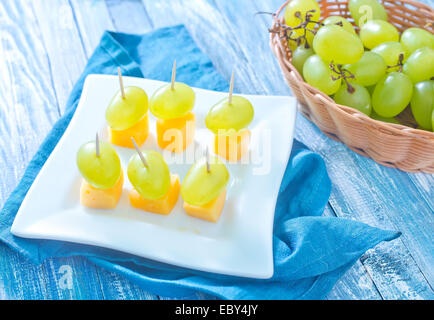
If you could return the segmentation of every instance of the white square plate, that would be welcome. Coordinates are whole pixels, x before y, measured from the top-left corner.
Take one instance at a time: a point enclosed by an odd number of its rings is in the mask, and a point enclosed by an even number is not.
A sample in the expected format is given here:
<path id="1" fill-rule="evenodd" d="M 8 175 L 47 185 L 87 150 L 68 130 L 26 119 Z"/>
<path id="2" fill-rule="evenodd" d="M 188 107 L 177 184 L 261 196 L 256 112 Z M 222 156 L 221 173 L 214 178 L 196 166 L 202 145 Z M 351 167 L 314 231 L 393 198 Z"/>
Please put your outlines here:
<path id="1" fill-rule="evenodd" d="M 89 209 L 80 205 L 79 192 L 81 177 L 76 165 L 76 152 L 83 143 L 94 139 L 97 130 L 104 136 L 106 131 L 105 110 L 112 97 L 119 87 L 117 76 L 91 75 L 86 79 L 78 107 L 66 131 L 41 170 L 27 194 L 12 225 L 12 233 L 19 237 L 58 240 L 105 247 L 170 264 L 203 271 L 254 278 L 270 278 L 273 274 L 273 260 L 272 237 L 274 214 L 279 188 L 291 150 L 296 116 L 295 99 L 290 97 L 243 95 L 250 100 L 255 110 L 255 117 L 249 128 L 253 134 L 249 152 L 243 159 L 243 163 L 227 164 L 231 176 L 227 191 L 227 198 L 219 223 L 212 223 L 188 216 L 183 210 L 181 197 L 169 216 L 154 214 L 133 208 L 129 203 L 128 192 L 131 188 L 130 182 L 125 178 L 123 194 L 117 207 L 112 210 Z M 163 153 L 171 172 L 179 174 L 181 182 L 194 160 L 187 157 L 194 150 L 197 157 L 203 156 L 205 148 L 213 144 L 213 136 L 204 123 L 205 116 L 211 106 L 228 94 L 195 88 L 196 102 L 193 110 L 196 115 L 196 126 L 195 141 L 183 154 L 175 156 L 167 152 Z M 150 97 L 164 82 L 124 76 L 125 85 L 142 87 Z M 155 130 L 155 118 L 150 114 L 150 136 L 142 147 L 163 151 L 156 145 Z M 134 150 L 115 146 L 119 154 L 125 176 L 128 160 L 134 154 Z"/>

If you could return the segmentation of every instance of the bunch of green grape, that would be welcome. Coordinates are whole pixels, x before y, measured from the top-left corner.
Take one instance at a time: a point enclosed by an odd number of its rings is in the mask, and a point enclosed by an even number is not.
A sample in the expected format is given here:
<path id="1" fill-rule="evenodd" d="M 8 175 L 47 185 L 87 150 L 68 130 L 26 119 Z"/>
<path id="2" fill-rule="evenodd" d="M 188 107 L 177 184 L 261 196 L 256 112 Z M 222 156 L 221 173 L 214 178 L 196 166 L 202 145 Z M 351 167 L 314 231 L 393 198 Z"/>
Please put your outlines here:
<path id="1" fill-rule="evenodd" d="M 395 123 L 399 123 L 395 118 L 409 106 L 419 129 L 434 131 L 434 35 L 426 29 L 414 27 L 409 28 L 400 33 L 396 27 L 387 21 L 388 17 L 386 10 L 377 0 L 350 0 L 348 7 L 358 31 L 350 21 L 340 16 L 331 16 L 320 22 L 320 9 L 316 0 L 292 0 L 285 9 L 285 21 L 288 44 L 292 52 L 292 63 L 307 83 L 333 98 L 336 103 L 354 108 L 377 120 Z"/>

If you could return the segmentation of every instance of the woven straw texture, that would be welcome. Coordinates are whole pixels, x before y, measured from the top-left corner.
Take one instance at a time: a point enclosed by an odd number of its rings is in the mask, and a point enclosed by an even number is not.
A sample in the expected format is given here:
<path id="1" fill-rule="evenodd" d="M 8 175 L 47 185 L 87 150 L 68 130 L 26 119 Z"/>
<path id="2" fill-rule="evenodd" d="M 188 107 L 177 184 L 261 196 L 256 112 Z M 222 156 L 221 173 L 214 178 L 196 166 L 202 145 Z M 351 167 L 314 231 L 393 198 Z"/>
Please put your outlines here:
<path id="1" fill-rule="evenodd" d="M 282 34 L 270 33 L 270 42 L 272 50 L 277 58 L 285 79 L 292 91 L 299 101 L 299 111 L 306 117 L 314 123 L 328 136 L 335 140 L 343 142 L 352 150 L 364 156 L 369 157 L 381 164 L 390 167 L 394 167 L 404 171 L 434 173 L 434 132 L 415 129 L 414 121 L 408 107 L 399 118 L 399 122 L 407 125 L 392 124 L 375 120 L 352 108 L 336 104 L 330 97 L 306 83 L 291 62 L 291 52 L 285 39 Z M 434 10 L 425 4 L 409 0 L 396 1 L 392 0 L 385 0 L 381 2 L 388 12 L 389 22 L 395 25 L 401 32 L 410 27 L 421 27 L 433 33 Z M 331 15 L 340 15 L 353 22 L 348 9 L 348 0 L 320 0 L 319 4 L 321 9 L 321 20 Z M 279 22 L 284 24 L 283 13 L 285 6 L 291 1 L 286 1 L 276 13 L 272 29 L 276 27 Z"/>

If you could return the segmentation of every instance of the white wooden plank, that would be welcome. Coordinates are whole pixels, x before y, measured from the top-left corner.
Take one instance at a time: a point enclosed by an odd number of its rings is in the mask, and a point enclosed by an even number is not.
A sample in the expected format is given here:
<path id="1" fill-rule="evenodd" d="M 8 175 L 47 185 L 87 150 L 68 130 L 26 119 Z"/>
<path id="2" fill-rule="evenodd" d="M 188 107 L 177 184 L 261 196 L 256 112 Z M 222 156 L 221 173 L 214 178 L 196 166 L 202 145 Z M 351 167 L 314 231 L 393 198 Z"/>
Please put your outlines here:
<path id="1" fill-rule="evenodd" d="M 191 1 L 177 0 L 170 1 L 166 0 L 160 1 L 143 0 L 147 12 L 153 26 L 157 28 L 179 24 L 184 24 L 200 49 L 205 52 L 210 58 L 217 70 L 229 80 L 232 70 L 236 70 L 234 90 L 239 92 L 241 87 L 243 92 L 248 93 L 266 93 L 265 88 L 260 79 L 261 75 L 256 73 L 254 66 L 249 64 L 239 44 L 237 37 L 228 25 L 224 17 L 214 5 L 208 1 L 198 0 L 189 0 Z"/>
<path id="2" fill-rule="evenodd" d="M 51 67 L 42 39 L 37 20 L 28 1 L 5 1 L 0 4 L 1 29 L 0 60 L 3 80 L 0 84 L 1 114 L 0 137 L 1 151 L 0 166 L 5 169 L 0 174 L 5 176 L 1 177 L 0 206 L 2 206 L 8 194 L 17 184 L 29 160 L 54 122 L 60 116 L 55 92 L 52 86 Z M 2 295 L 6 298 L 41 298 L 49 291 L 45 282 L 44 267 L 34 267 L 12 251 L 2 246 L 0 256 L 0 266 L 2 281 Z"/>
<path id="3" fill-rule="evenodd" d="M 410 174 L 409 177 L 413 182 L 420 192 L 423 198 L 431 208 L 432 212 L 434 212 L 434 174 L 414 173 L 416 174 Z"/>
<path id="4" fill-rule="evenodd" d="M 104 299 L 111 300 L 113 299 L 118 300 L 156 300 L 160 298 L 156 295 L 152 294 L 141 288 L 135 284 L 126 279 L 121 275 L 98 268 L 99 272 L 100 284 L 103 291 Z"/>
<path id="5" fill-rule="evenodd" d="M 21 256 L 7 247 L 2 245 L 0 248 L 0 299 L 11 300 L 36 299 L 43 299 L 49 289 L 44 279 L 42 267 L 36 267 L 27 261 Z"/>
<path id="6" fill-rule="evenodd" d="M 0 72 L 1 76 L 0 87 L 0 168 L 0 206 L 2 206 L 6 198 L 17 184 L 23 173 L 26 165 L 48 131 L 59 116 L 56 95 L 51 85 L 50 64 L 41 41 L 41 37 L 31 8 L 27 6 L 22 6 L 23 1 L 1 1 L 0 6 L 0 19 L 1 23 L 0 44 Z"/>
<path id="7" fill-rule="evenodd" d="M 116 31 L 121 32 L 129 33 L 140 34 L 147 32 L 153 29 L 153 27 L 150 21 L 145 8 L 141 0 L 126 0 L 122 1 L 112 0 L 106 0 L 107 6 Z"/>
<path id="8" fill-rule="evenodd" d="M 264 88 L 263 92 L 256 92 L 254 93 L 274 94 L 287 95 L 291 92 L 285 82 L 281 81 L 281 77 L 275 57 L 270 53 L 269 40 L 269 35 L 263 23 L 263 17 L 257 14 L 258 10 L 253 1 L 249 0 L 225 1 L 214 0 L 209 3 L 221 13 L 223 25 L 225 25 L 229 33 L 231 30 L 239 44 L 243 55 L 247 59 L 246 63 L 250 65 L 255 73 L 251 76 L 257 76 L 263 84 Z"/>
<path id="9" fill-rule="evenodd" d="M 98 44 L 102 35 L 105 30 L 115 30 L 115 29 L 106 4 L 104 0 L 70 0 L 73 14 L 75 20 L 85 53 L 86 57 L 89 58 Z"/>
<path id="10" fill-rule="evenodd" d="M 35 151 L 54 122 L 60 116 L 59 97 L 53 87 L 56 69 L 51 62 L 45 41 L 46 37 L 40 27 L 40 22 L 30 1 L 3 1 L 0 5 L 2 34 L 0 63 L 4 64 L 5 68 L 1 68 L 4 81 L 1 82 L 2 97 L 6 100 L 1 105 L 2 110 L 0 136 L 2 147 L 2 161 L 10 161 L 4 166 L 8 169 L 1 171 L 10 175 L 2 181 L 2 188 L 7 183 L 5 189 L 10 189 L 5 192 L 1 190 L 2 205 L 8 193 L 17 183 L 30 158 Z M 8 279 L 7 284 L 2 287 L 9 291 L 3 295 L 12 298 L 31 298 L 40 299 L 56 291 L 46 280 L 47 271 L 44 266 L 35 267 L 27 263 L 23 263 L 23 258 L 2 247 L 2 256 L 1 273 Z M 71 260 L 70 264 L 75 267 L 80 266 Z M 79 293 L 75 298 L 81 298 Z M 97 294 L 94 289 L 93 295 Z"/>
<path id="11" fill-rule="evenodd" d="M 47 285 L 47 289 L 43 296 L 44 299 L 55 300 L 74 300 L 78 299 L 82 300 L 97 299 L 102 299 L 103 295 L 98 275 L 93 265 L 83 258 L 79 257 L 75 257 L 73 258 L 65 258 L 47 259 L 41 266 L 42 275 L 44 280 Z"/>
<path id="12" fill-rule="evenodd" d="M 68 0 L 47 1 L 43 0 L 35 0 L 27 3 L 32 3 L 35 14 L 38 18 L 38 24 L 41 31 L 43 42 L 50 60 L 52 79 L 61 112 L 63 112 L 70 92 L 74 84 L 80 75 L 86 63 L 86 58 L 75 21 L 74 13 L 70 5 Z"/>

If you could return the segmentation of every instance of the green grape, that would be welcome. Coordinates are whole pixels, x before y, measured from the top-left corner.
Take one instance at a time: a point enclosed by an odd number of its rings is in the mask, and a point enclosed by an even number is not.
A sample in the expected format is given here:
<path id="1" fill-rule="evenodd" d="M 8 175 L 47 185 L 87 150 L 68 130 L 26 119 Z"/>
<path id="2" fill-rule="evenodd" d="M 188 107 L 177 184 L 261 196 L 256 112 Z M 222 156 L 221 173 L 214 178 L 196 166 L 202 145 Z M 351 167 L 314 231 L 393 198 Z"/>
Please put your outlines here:
<path id="1" fill-rule="evenodd" d="M 356 34 L 355 30 L 353 26 L 348 20 L 343 17 L 339 16 L 328 16 L 323 22 L 324 25 L 328 25 L 333 24 L 342 23 L 342 27 L 347 31 L 351 33 Z"/>
<path id="2" fill-rule="evenodd" d="M 147 165 L 144 164 L 138 154 L 133 155 L 130 159 L 128 164 L 127 173 L 129 179 L 131 183 L 140 195 L 145 199 L 154 200 L 162 198 L 168 192 L 170 185 L 170 171 L 162 155 L 156 151 L 152 150 L 147 150 L 142 152 Z"/>
<path id="3" fill-rule="evenodd" d="M 105 114 L 108 125 L 115 130 L 124 130 L 131 127 L 141 120 L 148 110 L 148 97 L 145 91 L 139 87 L 129 86 L 124 88 L 125 98 L 123 98 L 120 91 L 115 94 L 108 106 Z"/>
<path id="4" fill-rule="evenodd" d="M 356 109 L 360 111 L 369 116 L 371 112 L 372 107 L 371 106 L 371 100 L 370 95 L 367 89 L 361 85 L 355 84 L 351 84 L 350 90 L 347 85 L 342 85 L 340 89 L 335 93 L 334 98 L 335 102 L 341 105 L 348 106 Z"/>
<path id="5" fill-rule="evenodd" d="M 202 206 L 217 198 L 226 187 L 228 183 L 230 175 L 224 163 L 218 157 L 209 157 L 209 173 L 207 169 L 207 159 L 204 157 L 193 164 L 182 183 L 181 188 L 181 195 L 186 203 L 197 206 Z"/>
<path id="6" fill-rule="evenodd" d="M 345 65 L 344 68 L 351 72 L 355 77 L 354 79 L 350 79 L 350 81 L 366 87 L 373 86 L 385 75 L 386 71 L 386 64 L 383 58 L 378 54 L 370 51 L 366 51 L 358 62 L 350 65 Z"/>
<path id="7" fill-rule="evenodd" d="M 333 24 L 321 27 L 315 36 L 313 42 L 313 47 L 316 53 L 326 62 L 330 62 L 332 61 L 337 64 L 351 64 L 357 62 L 362 57 L 364 50 L 363 45 L 359 38 L 355 34 L 348 32 L 342 27 Z"/>
<path id="8" fill-rule="evenodd" d="M 370 94 L 371 96 L 371 98 L 375 88 L 375 85 L 373 85 L 366 87 L 366 88 Z"/>
<path id="9" fill-rule="evenodd" d="M 404 62 L 406 57 L 404 48 L 400 42 L 393 41 L 389 41 L 380 44 L 372 49 L 371 52 L 375 52 L 383 58 L 387 66 L 394 66 L 398 64 L 400 54 L 404 54 Z M 395 67 L 387 69 L 387 72 L 398 71 L 400 66 Z"/>
<path id="10" fill-rule="evenodd" d="M 422 81 L 431 79 L 434 75 L 434 50 L 428 47 L 424 47 L 414 51 L 407 60 L 404 64 L 403 68 L 403 72 L 409 76 L 413 83 L 417 83 Z"/>
<path id="11" fill-rule="evenodd" d="M 188 113 L 193 109 L 195 101 L 195 94 L 191 87 L 183 83 L 176 82 L 172 91 L 171 84 L 167 84 L 161 87 L 154 93 L 150 99 L 150 110 L 153 115 L 160 119 L 173 119 L 182 117 Z"/>
<path id="12" fill-rule="evenodd" d="M 385 122 L 397 124 L 400 124 L 395 118 L 391 117 L 383 117 L 379 115 L 373 111 L 372 110 L 370 117 L 373 119 Z"/>
<path id="13" fill-rule="evenodd" d="M 288 41 L 287 40 L 288 46 L 292 53 L 293 52 L 295 51 L 297 47 L 297 43 L 295 41 L 289 40 Z M 292 34 L 292 31 L 291 32 Z"/>
<path id="14" fill-rule="evenodd" d="M 363 25 L 360 30 L 360 34 L 359 35 L 361 40 L 366 48 L 371 49 L 375 47 L 384 42 L 393 41 L 399 41 L 399 33 L 397 29 L 391 24 L 385 21 L 381 20 L 370 20 Z"/>
<path id="15" fill-rule="evenodd" d="M 372 96 L 372 104 L 373 108 L 378 115 L 389 118 L 397 115 L 405 109 L 411 100 L 413 89 L 413 84 L 408 76 L 399 72 L 392 72 L 387 74 L 377 83 Z"/>
<path id="16" fill-rule="evenodd" d="M 410 104 L 413 115 L 415 119 L 422 129 L 431 130 L 433 129 L 432 125 L 431 116 L 434 109 L 434 80 L 429 80 L 427 81 L 423 81 L 418 83 L 414 86 L 412 100 L 411 98 Z"/>
<path id="17" fill-rule="evenodd" d="M 429 47 L 434 50 L 434 35 L 427 31 L 423 29 L 413 27 L 415 28 L 408 28 L 402 33 L 400 41 L 403 46 L 407 56 L 409 56 L 416 50 L 423 47 Z"/>
<path id="18" fill-rule="evenodd" d="M 369 20 L 382 20 L 387 21 L 388 19 L 387 13 L 384 7 L 376 0 L 349 0 L 348 7 L 352 17 L 354 20 L 356 25 L 360 27 Z"/>
<path id="19" fill-rule="evenodd" d="M 306 12 L 310 10 L 316 10 L 312 14 L 311 20 L 318 21 L 320 16 L 320 8 L 316 0 L 293 0 L 289 2 L 285 9 L 284 16 L 286 25 L 291 27 L 295 27 L 299 25 L 302 21 L 304 22 Z M 299 35 L 303 35 L 305 30 L 298 29 L 293 31 Z M 308 29 L 314 29 L 316 23 L 309 23 L 307 26 Z M 303 20 L 302 20 L 296 16 L 296 12 L 300 13 Z"/>
<path id="20" fill-rule="evenodd" d="M 303 66 L 305 62 L 310 56 L 314 54 L 314 52 L 312 48 L 311 47 L 307 48 L 304 45 L 297 47 L 297 49 L 293 52 L 291 61 L 294 66 L 299 72 L 301 75 L 303 72 Z"/>
<path id="21" fill-rule="evenodd" d="M 341 79 L 335 80 L 332 79 L 333 74 L 328 65 L 317 55 L 313 55 L 308 58 L 304 64 L 303 69 L 303 75 L 306 82 L 328 95 L 331 95 L 338 91 L 341 85 Z"/>
<path id="22" fill-rule="evenodd" d="M 114 186 L 119 180 L 121 173 L 121 165 L 120 160 L 115 150 L 112 145 L 106 142 L 102 141 L 99 142 L 99 156 L 97 156 L 96 149 L 96 141 L 91 141 L 81 146 L 77 153 L 76 162 L 79 170 L 84 179 L 92 186 L 99 189 L 106 189 Z"/>
<path id="23" fill-rule="evenodd" d="M 246 98 L 239 96 L 232 96 L 232 102 L 230 105 L 227 97 L 217 103 L 211 108 L 206 116 L 205 121 L 207 128 L 214 132 L 216 134 L 221 130 L 228 130 L 233 129 L 237 131 L 246 127 L 250 124 L 254 116 L 254 110 L 252 105 Z"/>

